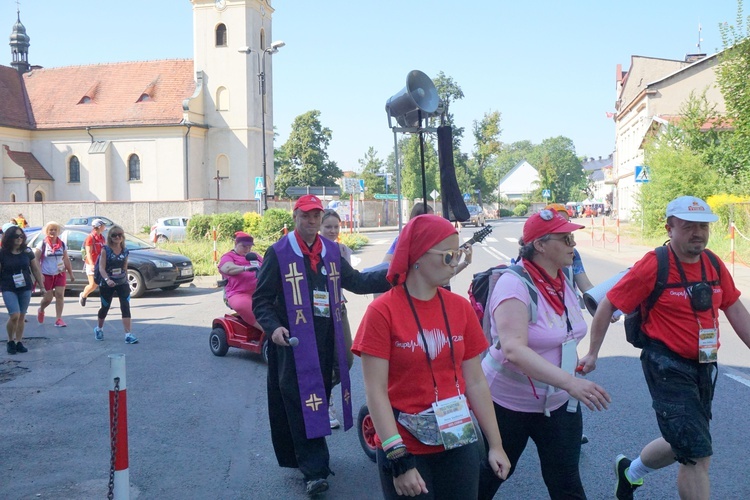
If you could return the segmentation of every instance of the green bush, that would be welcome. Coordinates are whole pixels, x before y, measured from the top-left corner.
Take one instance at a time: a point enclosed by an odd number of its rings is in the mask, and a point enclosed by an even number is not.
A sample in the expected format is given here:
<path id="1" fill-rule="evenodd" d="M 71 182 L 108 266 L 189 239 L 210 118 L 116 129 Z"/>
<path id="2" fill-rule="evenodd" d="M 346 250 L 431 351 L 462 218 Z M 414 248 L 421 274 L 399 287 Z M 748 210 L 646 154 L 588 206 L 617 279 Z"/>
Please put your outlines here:
<path id="1" fill-rule="evenodd" d="M 339 238 L 341 243 L 345 245 L 351 249 L 351 250 L 355 251 L 369 243 L 369 239 L 365 236 L 359 233 L 347 234 L 342 233 Z"/>
<path id="2" fill-rule="evenodd" d="M 513 211 L 510 210 L 505 208 L 500 208 L 498 211 L 498 216 L 502 218 L 503 217 L 510 217 L 514 215 Z"/>
<path id="3" fill-rule="evenodd" d="M 208 236 L 211 228 L 211 215 L 195 214 L 189 220 L 186 232 L 189 240 L 196 241 L 202 240 Z"/>
<path id="4" fill-rule="evenodd" d="M 526 215 L 528 211 L 528 207 L 524 204 L 519 204 L 514 208 L 513 213 L 513 215 L 518 216 L 522 216 Z"/>
<path id="5" fill-rule="evenodd" d="M 256 212 L 246 212 L 243 216 L 243 223 L 244 231 L 253 236 L 259 235 L 260 231 L 260 225 L 262 221 L 262 216 Z"/>
<path id="6" fill-rule="evenodd" d="M 265 239 L 271 239 L 275 241 L 282 235 L 282 231 L 285 225 L 290 232 L 294 228 L 294 222 L 291 214 L 289 211 L 281 209 L 269 209 L 264 214 L 259 227 L 258 236 Z"/>
<path id="7" fill-rule="evenodd" d="M 229 239 L 234 239 L 234 234 L 238 231 L 243 231 L 244 225 L 244 220 L 242 214 L 238 212 L 233 212 L 229 213 L 212 214 L 212 225 L 216 228 L 218 239 L 228 238 Z"/>

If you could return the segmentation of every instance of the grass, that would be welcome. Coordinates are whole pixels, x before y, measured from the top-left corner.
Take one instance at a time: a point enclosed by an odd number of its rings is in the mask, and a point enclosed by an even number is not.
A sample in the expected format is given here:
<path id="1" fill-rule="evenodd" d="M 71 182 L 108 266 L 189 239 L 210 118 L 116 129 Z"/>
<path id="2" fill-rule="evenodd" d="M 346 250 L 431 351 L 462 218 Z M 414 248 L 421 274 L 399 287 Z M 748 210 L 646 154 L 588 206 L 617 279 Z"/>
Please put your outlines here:
<path id="1" fill-rule="evenodd" d="M 157 244 L 158 248 L 179 253 L 190 258 L 193 264 L 194 274 L 198 276 L 209 276 L 218 275 L 217 263 L 223 254 L 231 250 L 234 246 L 232 240 L 218 240 L 216 247 L 216 260 L 214 260 L 214 248 L 213 241 L 201 241 L 167 242 Z M 369 243 L 369 239 L 364 234 L 341 234 L 341 242 L 348 246 L 355 251 Z M 257 238 L 253 250 L 262 256 L 268 247 L 274 243 L 274 241 Z M 148 235 L 140 234 L 140 238 L 148 241 Z"/>

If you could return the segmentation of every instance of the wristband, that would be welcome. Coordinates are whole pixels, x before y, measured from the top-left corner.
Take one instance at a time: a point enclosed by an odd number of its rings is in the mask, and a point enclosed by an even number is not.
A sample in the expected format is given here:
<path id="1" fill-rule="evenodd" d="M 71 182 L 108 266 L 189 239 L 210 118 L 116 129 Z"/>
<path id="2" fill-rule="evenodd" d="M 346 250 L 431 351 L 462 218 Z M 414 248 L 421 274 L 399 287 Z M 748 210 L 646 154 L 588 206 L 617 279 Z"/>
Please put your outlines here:
<path id="1" fill-rule="evenodd" d="M 390 444 L 401 438 L 400 434 L 396 434 L 382 442 L 382 446 L 384 449 Z"/>
<path id="2" fill-rule="evenodd" d="M 388 460 L 384 467 L 385 471 L 390 474 L 394 479 L 405 473 L 411 469 L 416 468 L 416 461 L 414 456 L 407 452 L 406 454 L 399 458 L 392 460 Z"/>

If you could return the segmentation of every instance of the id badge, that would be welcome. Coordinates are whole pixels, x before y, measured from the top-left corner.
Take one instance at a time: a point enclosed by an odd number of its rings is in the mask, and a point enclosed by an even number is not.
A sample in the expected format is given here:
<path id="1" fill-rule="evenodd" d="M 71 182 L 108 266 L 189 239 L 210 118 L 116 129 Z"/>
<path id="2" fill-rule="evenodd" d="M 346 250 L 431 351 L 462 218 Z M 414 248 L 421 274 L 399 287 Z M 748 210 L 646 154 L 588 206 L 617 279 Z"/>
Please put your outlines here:
<path id="1" fill-rule="evenodd" d="M 58 274 L 61 273 L 65 272 L 65 269 L 64 262 L 60 261 L 58 262 L 57 263 L 57 268 Z"/>
<path id="2" fill-rule="evenodd" d="M 577 343 L 572 339 L 562 343 L 561 369 L 575 377 L 575 369 L 578 361 L 577 352 Z M 569 399 L 567 407 L 567 411 L 573 413 L 577 411 L 578 402 L 572 395 Z"/>
<path id="3" fill-rule="evenodd" d="M 717 361 L 718 355 L 718 328 L 712 328 L 708 329 L 699 329 L 699 363 L 712 363 Z"/>
<path id="4" fill-rule="evenodd" d="M 26 285 L 25 279 L 23 273 L 12 274 L 13 281 L 16 288 L 19 288 L 27 286 Z"/>
<path id="5" fill-rule="evenodd" d="M 476 430 L 472 421 L 467 402 L 464 395 L 459 395 L 449 399 L 438 401 L 432 404 L 443 444 L 446 450 L 455 448 L 476 442 L 478 440 Z"/>
<path id="6" fill-rule="evenodd" d="M 323 317 L 330 317 L 330 310 L 329 295 L 327 291 L 313 290 L 313 308 L 314 316 Z"/>

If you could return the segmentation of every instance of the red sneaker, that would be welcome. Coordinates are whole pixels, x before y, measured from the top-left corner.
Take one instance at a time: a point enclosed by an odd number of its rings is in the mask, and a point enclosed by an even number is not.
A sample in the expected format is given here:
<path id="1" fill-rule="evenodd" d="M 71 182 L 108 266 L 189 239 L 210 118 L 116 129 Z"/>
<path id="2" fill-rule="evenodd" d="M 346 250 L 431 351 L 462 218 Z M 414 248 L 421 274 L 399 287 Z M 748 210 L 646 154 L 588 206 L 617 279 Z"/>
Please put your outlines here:
<path id="1" fill-rule="evenodd" d="M 39 307 L 37 314 L 37 319 L 39 324 L 43 324 L 45 315 L 44 316 L 44 311 L 40 308 Z"/>
<path id="2" fill-rule="evenodd" d="M 67 327 L 66 323 L 61 319 L 57 319 L 54 325 L 56 327 Z"/>

